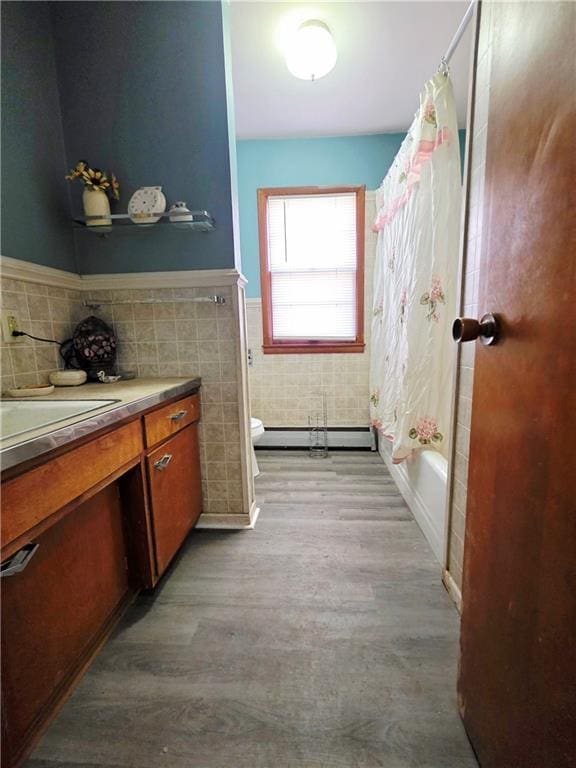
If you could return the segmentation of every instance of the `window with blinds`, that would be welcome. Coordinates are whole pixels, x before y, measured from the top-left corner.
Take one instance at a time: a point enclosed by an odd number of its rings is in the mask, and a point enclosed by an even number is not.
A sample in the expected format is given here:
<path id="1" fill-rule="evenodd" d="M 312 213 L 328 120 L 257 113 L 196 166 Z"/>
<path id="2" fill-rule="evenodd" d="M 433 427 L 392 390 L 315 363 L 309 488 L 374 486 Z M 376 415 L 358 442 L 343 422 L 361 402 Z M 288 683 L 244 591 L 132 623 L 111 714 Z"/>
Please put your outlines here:
<path id="1" fill-rule="evenodd" d="M 275 189 L 259 190 L 259 211 L 264 342 L 264 352 L 363 351 L 363 278 L 364 188 L 349 188 Z"/>

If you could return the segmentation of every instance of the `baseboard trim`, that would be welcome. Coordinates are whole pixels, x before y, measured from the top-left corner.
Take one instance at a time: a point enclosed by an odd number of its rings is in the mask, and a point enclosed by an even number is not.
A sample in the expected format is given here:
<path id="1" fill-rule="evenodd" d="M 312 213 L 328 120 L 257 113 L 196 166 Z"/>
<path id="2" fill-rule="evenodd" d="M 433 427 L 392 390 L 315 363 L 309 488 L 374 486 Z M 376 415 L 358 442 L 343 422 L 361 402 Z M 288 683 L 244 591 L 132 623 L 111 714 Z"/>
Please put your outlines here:
<path id="1" fill-rule="evenodd" d="M 289 427 L 285 428 L 279 427 L 265 427 L 265 431 L 255 446 L 256 450 L 276 449 L 296 449 L 305 450 L 310 447 L 310 432 L 308 427 Z M 329 427 L 327 430 L 328 450 L 349 449 L 374 450 L 375 446 L 372 432 L 369 427 Z"/>
<path id="2" fill-rule="evenodd" d="M 353 433 L 371 433 L 371 426 L 328 426 L 326 429 L 328 433 L 334 432 Z M 309 434 L 310 427 L 306 426 L 270 426 L 266 425 L 265 430 L 271 432 L 299 432 Z"/>
<path id="3" fill-rule="evenodd" d="M 252 501 L 249 514 L 218 514 L 202 513 L 195 528 L 200 529 L 231 530 L 249 530 L 254 528 L 261 509 L 257 506 L 256 501 Z"/>
<path id="4" fill-rule="evenodd" d="M 448 570 L 444 570 L 443 573 L 442 580 L 447 591 L 456 606 L 456 607 L 460 614 L 462 611 L 462 595 L 461 590 L 456 583 Z"/>
<path id="5" fill-rule="evenodd" d="M 284 451 L 289 452 L 297 452 L 304 453 L 309 452 L 310 446 L 291 445 L 285 446 L 287 445 L 256 445 L 255 448 L 256 453 L 261 452 L 280 452 Z M 375 452 L 375 450 L 367 446 L 328 446 L 328 453 L 348 452 L 352 453 L 361 452 Z"/>
<path id="6" fill-rule="evenodd" d="M 227 529 L 234 530 L 251 529 L 252 527 L 249 515 L 242 515 L 236 514 L 232 515 L 203 513 L 200 517 L 195 529 Z"/>

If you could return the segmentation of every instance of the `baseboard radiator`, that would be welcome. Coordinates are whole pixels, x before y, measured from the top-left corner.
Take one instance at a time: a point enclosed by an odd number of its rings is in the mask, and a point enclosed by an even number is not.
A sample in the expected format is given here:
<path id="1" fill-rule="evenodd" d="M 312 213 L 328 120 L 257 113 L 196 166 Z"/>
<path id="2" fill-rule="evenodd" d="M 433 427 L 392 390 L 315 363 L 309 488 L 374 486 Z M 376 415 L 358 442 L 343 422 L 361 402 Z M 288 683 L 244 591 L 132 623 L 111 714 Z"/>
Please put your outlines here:
<path id="1" fill-rule="evenodd" d="M 308 449 L 310 445 L 310 430 L 306 427 L 265 427 L 265 432 L 258 441 L 255 446 L 256 451 L 274 449 Z M 327 434 L 328 449 L 333 450 L 376 450 L 376 444 L 373 432 L 370 427 L 327 427 Z"/>

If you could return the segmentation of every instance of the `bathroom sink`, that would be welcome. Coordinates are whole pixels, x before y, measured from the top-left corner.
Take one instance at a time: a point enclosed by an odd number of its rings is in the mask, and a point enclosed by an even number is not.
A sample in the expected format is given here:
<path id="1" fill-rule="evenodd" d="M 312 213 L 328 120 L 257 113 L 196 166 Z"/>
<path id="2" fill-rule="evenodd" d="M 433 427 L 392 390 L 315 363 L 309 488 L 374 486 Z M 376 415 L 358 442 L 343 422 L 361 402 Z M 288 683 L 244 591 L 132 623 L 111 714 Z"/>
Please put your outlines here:
<path id="1" fill-rule="evenodd" d="M 36 401 L 12 399 L 0 401 L 0 438 L 5 439 L 13 437 L 22 433 L 40 428 L 111 405 L 121 401 L 112 399 L 58 400 L 48 400 Z"/>

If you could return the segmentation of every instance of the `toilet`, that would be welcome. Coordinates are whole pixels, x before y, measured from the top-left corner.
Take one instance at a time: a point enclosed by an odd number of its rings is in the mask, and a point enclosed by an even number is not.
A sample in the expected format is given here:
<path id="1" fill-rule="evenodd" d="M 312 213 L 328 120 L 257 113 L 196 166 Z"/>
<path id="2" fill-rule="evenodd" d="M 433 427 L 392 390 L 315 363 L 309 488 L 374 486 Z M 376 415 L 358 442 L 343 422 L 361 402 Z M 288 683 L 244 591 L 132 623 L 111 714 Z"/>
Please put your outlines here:
<path id="1" fill-rule="evenodd" d="M 251 416 L 251 428 L 252 450 L 252 454 L 253 476 L 256 477 L 259 475 L 259 469 L 254 448 L 254 444 L 261 438 L 265 431 L 262 421 Z"/>

